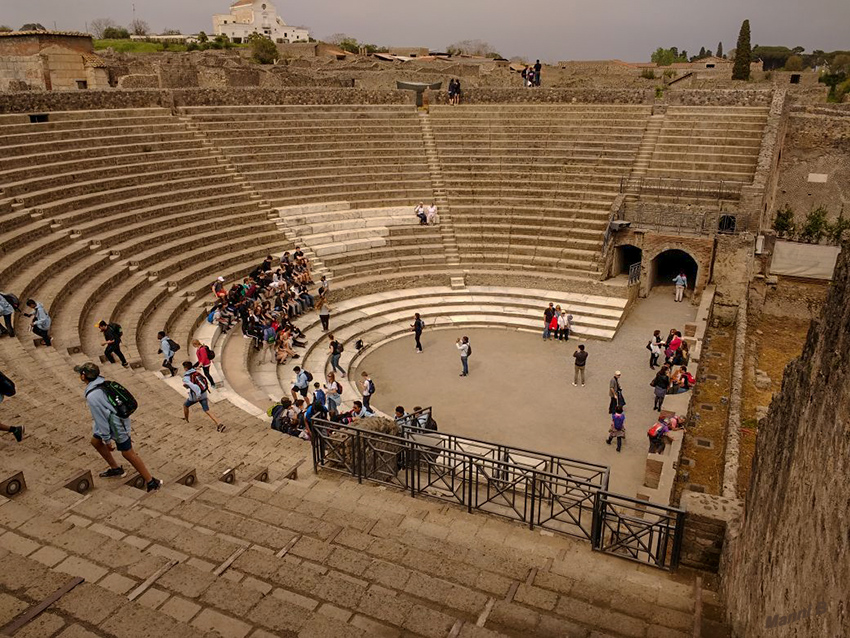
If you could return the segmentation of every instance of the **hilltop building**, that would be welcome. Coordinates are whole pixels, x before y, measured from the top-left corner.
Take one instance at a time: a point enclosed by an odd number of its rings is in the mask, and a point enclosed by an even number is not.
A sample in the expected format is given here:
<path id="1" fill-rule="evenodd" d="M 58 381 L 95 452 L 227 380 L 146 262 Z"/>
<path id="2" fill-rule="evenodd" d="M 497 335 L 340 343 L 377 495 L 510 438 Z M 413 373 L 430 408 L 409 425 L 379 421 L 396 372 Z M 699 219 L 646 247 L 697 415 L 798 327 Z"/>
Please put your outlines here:
<path id="1" fill-rule="evenodd" d="M 235 43 L 245 42 L 252 34 L 257 33 L 265 36 L 277 43 L 284 43 L 305 42 L 309 41 L 309 31 L 305 29 L 287 25 L 280 16 L 274 4 L 268 0 L 238 0 L 231 5 L 229 14 L 218 14 L 213 16 L 213 27 L 215 35 L 225 35 Z"/>
<path id="2" fill-rule="evenodd" d="M 0 33 L 0 91 L 33 90 L 68 90 L 109 88 L 109 81 L 106 63 L 95 54 L 91 35 L 73 32 L 45 31 L 14 31 Z"/>

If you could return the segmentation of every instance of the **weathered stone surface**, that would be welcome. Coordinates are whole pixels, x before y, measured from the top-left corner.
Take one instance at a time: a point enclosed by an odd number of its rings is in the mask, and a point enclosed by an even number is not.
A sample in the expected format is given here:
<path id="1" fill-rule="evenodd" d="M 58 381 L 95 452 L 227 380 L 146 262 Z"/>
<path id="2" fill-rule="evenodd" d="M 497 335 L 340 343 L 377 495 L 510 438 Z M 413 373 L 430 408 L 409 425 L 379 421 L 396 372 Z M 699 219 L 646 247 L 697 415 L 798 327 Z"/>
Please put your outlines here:
<path id="1" fill-rule="evenodd" d="M 850 248 L 845 244 L 837 266 L 834 282 L 819 321 L 813 322 L 801 357 L 786 368 L 781 392 L 774 397 L 765 425 L 760 429 L 751 483 L 741 528 L 730 528 L 723 565 L 724 591 L 729 620 L 739 635 L 775 638 L 850 635 L 850 616 L 845 595 L 850 585 L 850 538 L 846 532 L 850 527 L 850 483 L 846 480 L 850 470 L 850 382 L 850 313 Z M 810 608 L 810 615 L 788 621 L 788 616 Z M 777 615 L 777 627 L 767 628 L 767 620 Z M 826 609 L 821 615 L 816 613 L 818 602 L 823 602 Z"/>

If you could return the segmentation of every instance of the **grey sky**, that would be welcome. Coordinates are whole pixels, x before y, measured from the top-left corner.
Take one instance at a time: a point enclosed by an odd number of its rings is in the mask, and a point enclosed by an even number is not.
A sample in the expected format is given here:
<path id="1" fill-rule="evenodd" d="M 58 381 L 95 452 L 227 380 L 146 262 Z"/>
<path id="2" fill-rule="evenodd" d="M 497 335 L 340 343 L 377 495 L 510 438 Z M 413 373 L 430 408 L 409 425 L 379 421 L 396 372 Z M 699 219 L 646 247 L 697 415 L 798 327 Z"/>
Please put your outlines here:
<path id="1" fill-rule="evenodd" d="M 741 21 L 750 18 L 753 44 L 797 46 L 827 50 L 850 49 L 847 27 L 850 22 L 850 0 L 618 0 L 528 0 L 507 4 L 494 0 L 280 0 L 275 4 L 288 24 L 309 26 L 317 38 L 343 31 L 363 41 L 382 45 L 427 46 L 437 50 L 460 39 L 480 39 L 489 41 L 505 56 L 523 55 L 553 62 L 566 59 L 600 59 L 617 58 L 629 61 L 646 61 L 657 46 L 676 46 L 695 54 L 702 45 L 713 50 L 721 40 L 726 51 L 734 48 Z M 0 23 L 18 28 L 26 22 L 40 22 L 49 28 L 84 30 L 86 22 L 98 17 L 110 17 L 126 25 L 133 17 L 131 0 L 0 0 Z M 226 12 L 231 0 L 136 0 L 136 16 L 148 21 L 153 29 L 176 28 L 184 32 L 211 31 L 211 14 Z"/>

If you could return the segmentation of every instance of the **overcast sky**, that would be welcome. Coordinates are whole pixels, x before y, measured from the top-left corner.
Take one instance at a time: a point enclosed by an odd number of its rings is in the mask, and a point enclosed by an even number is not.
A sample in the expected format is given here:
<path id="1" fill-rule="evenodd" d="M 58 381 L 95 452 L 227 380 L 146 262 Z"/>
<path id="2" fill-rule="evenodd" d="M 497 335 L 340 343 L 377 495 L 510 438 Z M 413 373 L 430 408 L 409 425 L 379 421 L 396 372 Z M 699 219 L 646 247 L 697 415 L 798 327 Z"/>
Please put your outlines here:
<path id="1" fill-rule="evenodd" d="M 545 61 L 618 58 L 629 61 L 646 61 L 657 46 L 677 46 L 694 55 L 702 45 L 713 50 L 721 40 L 726 51 L 734 48 L 742 19 L 751 19 L 752 44 L 798 46 L 827 50 L 850 49 L 850 0 L 527 0 L 512 3 L 487 0 L 282 0 L 275 4 L 288 24 L 310 26 L 314 37 L 322 38 L 341 31 L 377 45 L 424 46 L 439 50 L 461 39 L 481 39 L 492 43 L 503 56 L 539 57 Z M 84 30 L 88 20 L 107 16 L 125 25 L 133 18 L 133 2 L 126 0 L 0 0 L 0 23 L 19 29 L 25 22 L 39 22 L 49 29 Z M 186 32 L 211 31 L 211 14 L 226 13 L 231 0 L 136 0 L 136 16 L 145 19 L 156 32 L 170 27 Z"/>

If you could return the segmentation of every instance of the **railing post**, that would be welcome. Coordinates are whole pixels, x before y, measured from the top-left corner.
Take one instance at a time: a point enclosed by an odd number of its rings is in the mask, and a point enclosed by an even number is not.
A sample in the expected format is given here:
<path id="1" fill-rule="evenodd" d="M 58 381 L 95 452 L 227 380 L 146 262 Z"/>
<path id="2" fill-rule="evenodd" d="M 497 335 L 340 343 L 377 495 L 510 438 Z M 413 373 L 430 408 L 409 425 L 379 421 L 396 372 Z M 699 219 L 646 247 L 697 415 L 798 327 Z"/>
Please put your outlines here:
<path id="1" fill-rule="evenodd" d="M 465 457 L 465 463 L 467 467 L 466 473 L 467 475 L 467 485 L 468 489 L 467 494 L 467 505 L 468 513 L 471 513 L 473 508 L 473 474 L 474 466 L 471 457 Z"/>
<path id="2" fill-rule="evenodd" d="M 679 565 L 680 556 L 683 538 L 686 512 L 681 511 L 676 513 L 676 519 L 670 567 L 670 570 L 673 571 L 677 569 Z"/>
<path id="3" fill-rule="evenodd" d="M 355 431 L 353 458 L 353 469 L 355 472 L 359 483 L 362 483 L 363 474 L 362 461 L 361 438 L 359 429 Z"/>
<path id="4" fill-rule="evenodd" d="M 537 490 L 536 491 L 537 473 L 532 470 L 531 477 L 531 488 L 529 514 L 529 529 L 533 530 L 536 510 L 535 506 Z"/>
<path id="5" fill-rule="evenodd" d="M 594 497 L 591 533 L 591 543 L 593 551 L 601 549 L 601 539 L 603 526 L 602 523 L 603 516 L 602 507 L 602 492 L 597 490 Z"/>

